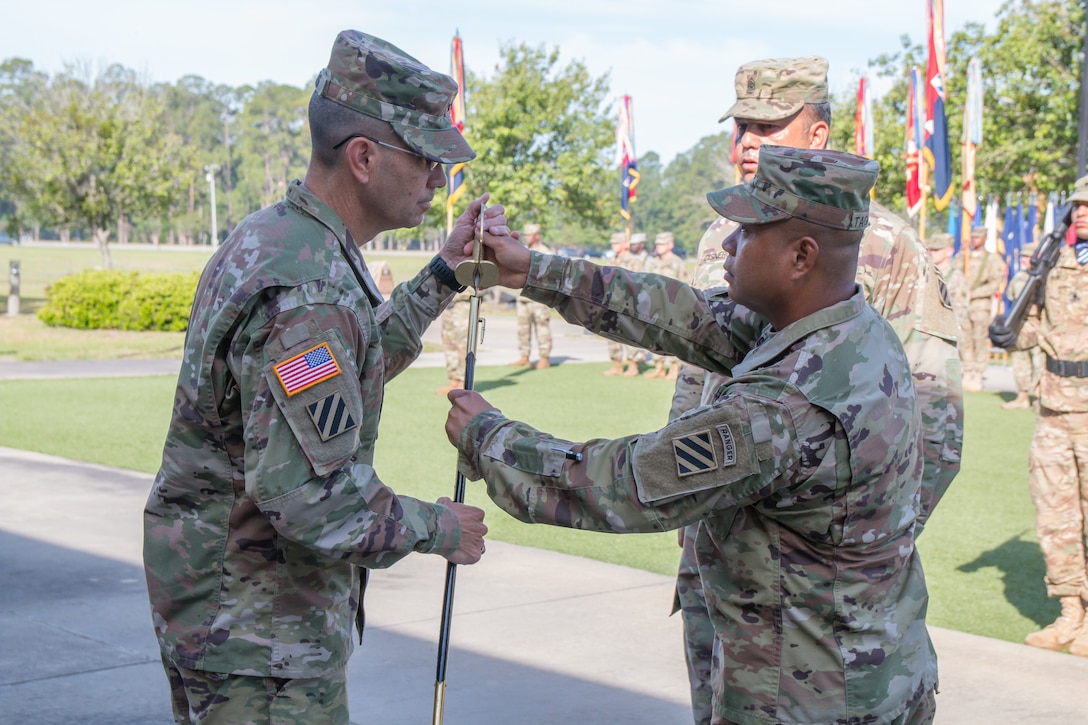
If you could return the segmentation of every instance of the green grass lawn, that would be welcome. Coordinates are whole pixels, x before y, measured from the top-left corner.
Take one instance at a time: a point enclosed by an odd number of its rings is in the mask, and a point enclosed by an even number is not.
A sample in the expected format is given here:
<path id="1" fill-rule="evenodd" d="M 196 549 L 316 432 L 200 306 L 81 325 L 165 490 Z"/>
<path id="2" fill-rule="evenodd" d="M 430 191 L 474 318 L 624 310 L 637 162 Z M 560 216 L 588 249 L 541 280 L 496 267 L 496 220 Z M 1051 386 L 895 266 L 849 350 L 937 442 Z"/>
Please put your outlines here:
<path id="1" fill-rule="evenodd" d="M 1000 395 L 967 394 L 968 423 L 963 469 L 919 540 L 931 595 L 929 621 L 938 626 L 1014 641 L 1056 617 L 1057 606 L 1044 595 L 1042 558 L 1034 536 L 1034 511 L 1027 494 L 1027 457 L 1033 422 L 1031 411 L 1002 411 Z M 174 383 L 170 378 L 0 381 L 0 444 L 151 473 L 157 468 L 170 413 Z M 543 373 L 505 367 L 480 367 L 476 387 L 509 416 L 522 418 L 551 433 L 575 440 L 615 436 L 655 429 L 664 423 L 672 386 L 667 381 L 601 377 L 604 364 L 566 364 Z M 388 384 L 375 469 L 396 491 L 430 500 L 454 492 L 455 454 L 445 439 L 443 426 L 448 403 L 432 391 L 446 381 L 442 369 L 411 369 Z M 666 574 L 673 573 L 678 553 L 674 534 L 612 536 L 521 524 L 498 511 L 487 499 L 481 483 L 470 484 L 466 501 L 486 508 L 491 538 L 594 558 Z"/>

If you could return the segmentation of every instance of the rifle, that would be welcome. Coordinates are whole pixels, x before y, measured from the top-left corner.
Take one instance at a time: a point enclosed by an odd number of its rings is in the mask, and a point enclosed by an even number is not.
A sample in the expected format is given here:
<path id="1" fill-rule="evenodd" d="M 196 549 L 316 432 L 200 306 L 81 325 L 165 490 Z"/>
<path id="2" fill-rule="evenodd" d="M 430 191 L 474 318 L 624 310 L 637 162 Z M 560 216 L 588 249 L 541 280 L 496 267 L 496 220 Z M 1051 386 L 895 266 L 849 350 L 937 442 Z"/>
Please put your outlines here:
<path id="1" fill-rule="evenodd" d="M 460 262 L 454 271 L 458 283 L 473 288 L 470 304 L 464 386 L 467 391 L 473 389 L 478 327 L 482 338 L 484 320 L 479 317 L 481 297 L 481 288 L 496 285 L 499 280 L 499 270 L 496 264 L 483 259 L 483 231 L 485 206 L 481 205 L 478 224 L 474 241 L 473 259 Z M 441 725 L 443 719 L 447 664 L 454 592 L 456 580 L 456 564 L 447 563 L 445 589 L 439 639 L 432 725 Z M 465 476 L 458 470 L 456 477 L 454 502 L 463 504 L 466 485 Z"/>
<path id="2" fill-rule="evenodd" d="M 1014 347 L 1027 315 L 1033 304 L 1042 307 L 1045 300 L 1045 286 L 1048 275 L 1057 263 L 1071 222 L 1073 204 L 1069 203 L 1059 214 L 1060 221 L 1051 233 L 1046 236 L 1032 257 L 1027 281 L 1007 313 L 997 316 L 989 326 L 988 330 L 989 338 L 996 346 L 1006 350 Z"/>

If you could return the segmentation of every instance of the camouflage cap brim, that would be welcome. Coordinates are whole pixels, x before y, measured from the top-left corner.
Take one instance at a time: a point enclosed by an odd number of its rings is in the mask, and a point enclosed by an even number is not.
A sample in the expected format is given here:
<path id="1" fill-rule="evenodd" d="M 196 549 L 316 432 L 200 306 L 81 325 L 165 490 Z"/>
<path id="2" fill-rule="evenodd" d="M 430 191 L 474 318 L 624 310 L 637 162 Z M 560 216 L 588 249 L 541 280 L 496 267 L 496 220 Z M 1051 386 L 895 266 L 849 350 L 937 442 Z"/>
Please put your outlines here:
<path id="1" fill-rule="evenodd" d="M 755 99 L 738 100 L 719 120 L 719 124 L 731 117 L 747 120 L 762 121 L 780 121 L 791 117 L 804 108 L 807 102 L 766 101 Z"/>
<path id="2" fill-rule="evenodd" d="M 710 204 L 722 216 L 744 224 L 764 224 L 788 218 L 793 218 L 829 228 L 850 231 L 862 230 L 868 225 L 869 193 L 876 179 L 880 164 L 875 161 L 843 152 L 765 145 L 760 148 L 759 164 L 755 175 L 749 183 L 709 193 L 707 197 Z"/>
<path id="3" fill-rule="evenodd" d="M 408 146 L 430 160 L 446 164 L 466 162 L 475 159 L 476 155 L 458 129 L 452 125 L 446 129 L 428 130 L 405 125 L 400 127 L 394 122 L 392 127 Z"/>
<path id="4" fill-rule="evenodd" d="M 742 224 L 764 224 L 783 220 L 789 218 L 789 214 L 777 207 L 761 203 L 753 194 L 748 185 L 740 185 L 717 190 L 707 194 L 707 199 L 713 209 L 721 216 Z"/>

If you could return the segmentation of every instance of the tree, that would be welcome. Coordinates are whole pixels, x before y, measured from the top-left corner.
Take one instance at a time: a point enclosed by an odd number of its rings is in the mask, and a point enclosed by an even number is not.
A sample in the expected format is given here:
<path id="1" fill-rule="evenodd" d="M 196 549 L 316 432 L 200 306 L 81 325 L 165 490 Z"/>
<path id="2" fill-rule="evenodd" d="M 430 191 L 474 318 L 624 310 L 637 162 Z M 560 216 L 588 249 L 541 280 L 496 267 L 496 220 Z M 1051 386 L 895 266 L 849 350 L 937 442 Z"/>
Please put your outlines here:
<path id="1" fill-rule="evenodd" d="M 978 55 L 982 68 L 984 95 L 984 141 L 978 152 L 976 167 L 981 189 L 990 193 L 1071 189 L 1076 177 L 1075 161 L 1077 150 L 1081 75 L 1085 29 L 1085 3 L 1081 0 L 1009 0 L 999 10 L 996 32 L 986 36 L 980 26 L 972 25 L 954 35 L 949 47 L 950 66 L 949 93 L 959 111 L 949 119 L 950 139 L 959 139 L 962 127 L 962 110 L 966 87 L 965 70 L 971 55 Z M 954 168 L 958 168 L 958 148 L 954 148 Z"/>
<path id="2" fill-rule="evenodd" d="M 558 69 L 558 49 L 531 48 L 523 45 L 502 47 L 499 69 L 490 81 L 470 73 L 468 83 L 466 136 L 479 156 L 467 168 L 467 186 L 471 195 L 487 189 L 496 201 L 504 204 L 515 228 L 532 221 L 553 225 L 569 222 L 603 229 L 618 216 L 618 205 L 601 196 L 600 179 L 617 174 L 612 167 L 614 120 L 606 104 L 609 85 L 608 77 L 592 78 L 580 60 Z"/>
<path id="3" fill-rule="evenodd" d="M 35 89 L 44 85 L 47 81 L 46 75 L 34 70 L 32 61 L 19 58 L 11 58 L 0 62 L 0 169 L 10 170 L 14 161 L 14 153 L 20 123 L 35 99 Z M 29 218 L 25 210 L 25 205 L 19 204 L 13 190 L 9 173 L 0 173 L 0 218 L 7 218 L 10 231 L 18 238 L 26 225 L 37 221 Z"/>
<path id="4" fill-rule="evenodd" d="M 251 211 L 268 206 L 281 200 L 291 179 L 304 177 L 310 154 L 310 144 L 307 109 L 311 90 L 263 81 L 254 89 L 242 89 L 240 95 L 245 98 L 244 108 L 238 116 L 237 131 L 240 141 L 239 179 L 238 190 L 241 194 L 244 208 Z"/>
<path id="5" fill-rule="evenodd" d="M 718 216 L 706 201 L 706 193 L 735 184 L 735 168 L 731 161 L 731 132 L 722 132 L 715 135 L 704 137 L 690 150 L 677 156 L 666 168 L 663 181 L 663 191 L 665 212 L 653 227 L 658 231 L 673 231 L 679 247 L 694 252 L 705 230 Z"/>
<path id="6" fill-rule="evenodd" d="M 127 215 L 164 214 L 177 192 L 180 141 L 175 136 L 161 132 L 163 108 L 161 101 L 137 83 L 131 71 L 113 65 L 89 83 L 71 68 L 38 90 L 41 94 L 17 123 L 9 170 L 13 193 L 36 219 L 61 226 L 81 225 L 91 230 L 106 268 L 112 267 L 108 246 L 110 230 Z"/>

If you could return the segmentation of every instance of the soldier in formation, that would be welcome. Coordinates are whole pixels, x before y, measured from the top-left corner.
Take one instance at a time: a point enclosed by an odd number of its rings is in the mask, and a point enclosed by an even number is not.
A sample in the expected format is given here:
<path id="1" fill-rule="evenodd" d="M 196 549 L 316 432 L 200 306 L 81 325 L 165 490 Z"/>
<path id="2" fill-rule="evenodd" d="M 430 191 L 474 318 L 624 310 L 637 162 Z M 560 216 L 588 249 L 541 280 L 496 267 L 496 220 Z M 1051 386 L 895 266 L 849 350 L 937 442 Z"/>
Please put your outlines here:
<path id="1" fill-rule="evenodd" d="M 1023 350 L 1038 346 L 1045 354 L 1045 369 L 1040 373 L 1038 409 L 1029 460 L 1029 490 L 1037 512 L 1037 535 L 1046 565 L 1045 583 L 1048 595 L 1059 600 L 1061 612 L 1054 622 L 1026 637 L 1027 645 L 1053 650 L 1068 649 L 1072 654 L 1088 658 L 1088 629 L 1085 625 L 1084 601 L 1088 599 L 1088 559 L 1086 555 L 1088 522 L 1088 349 L 1088 176 L 1078 179 L 1070 201 L 1074 204 L 1072 220 L 1077 240 L 1074 246 L 1063 246 L 1057 264 L 1046 278 L 1044 304 L 1032 308 L 1016 340 L 1016 348 Z"/>
<path id="2" fill-rule="evenodd" d="M 1027 350 L 1014 350 L 1009 353 L 1017 394 L 1015 398 L 1002 404 L 1002 409 L 1025 409 L 1031 407 L 1033 399 L 1037 399 L 1039 381 L 1045 362 L 1045 354 L 1037 346 Z M 1028 278 L 1031 267 L 1031 258 L 1037 247 L 1035 243 L 1024 244 L 1020 251 L 1020 268 L 1009 282 L 1005 295 L 1007 299 L 1014 300 L 1019 296 Z"/>
<path id="3" fill-rule="evenodd" d="M 942 232 L 931 235 L 925 240 L 924 244 L 935 266 L 943 279 L 948 280 L 951 272 L 952 260 L 954 253 L 954 238 L 951 234 Z"/>
<path id="4" fill-rule="evenodd" d="M 471 290 L 466 290 L 456 294 L 441 317 L 441 333 L 448 384 L 435 390 L 438 395 L 444 395 L 451 390 L 464 387 L 467 351 L 467 335 L 469 326 Z"/>
<path id="5" fill-rule="evenodd" d="M 611 367 L 602 374 L 606 376 L 623 376 L 632 377 L 639 375 L 638 364 L 638 354 L 643 352 L 638 349 L 610 339 L 607 344 Z M 629 240 L 624 232 L 617 232 L 612 234 L 610 244 L 613 254 L 612 258 L 614 265 L 626 269 L 636 266 L 641 266 L 641 259 L 635 260 L 631 251 L 632 244 L 640 237 L 644 245 L 646 235 L 632 234 Z"/>
<path id="6" fill-rule="evenodd" d="M 975 227 L 971 229 L 969 245 L 953 258 L 949 286 L 963 333 L 961 346 L 964 378 L 963 389 L 974 392 L 982 390 L 984 373 L 989 362 L 991 346 L 988 334 L 989 325 L 996 315 L 1000 295 L 1006 284 L 1006 265 L 1001 255 L 985 250 L 987 231 L 985 227 Z"/>
<path id="7" fill-rule="evenodd" d="M 550 325 L 551 310 L 548 306 L 527 300 L 519 296 L 516 301 L 517 331 L 519 358 L 510 364 L 515 367 L 533 367 L 537 369 L 546 369 L 551 367 L 550 357 L 552 348 L 552 335 Z M 542 243 L 541 224 L 529 224 L 524 227 L 522 241 L 531 250 L 550 255 L 553 251 Z M 531 362 L 531 341 L 535 330 L 539 358 L 535 364 Z"/>
<path id="8" fill-rule="evenodd" d="M 686 279 L 684 260 L 674 252 L 675 240 L 672 232 L 660 232 L 655 237 L 655 249 L 653 255 L 649 258 L 646 271 L 667 276 L 673 279 Z M 666 378 L 672 380 L 676 380 L 679 369 L 679 363 L 673 356 L 651 355 L 652 369 L 643 376 L 649 378 Z"/>

